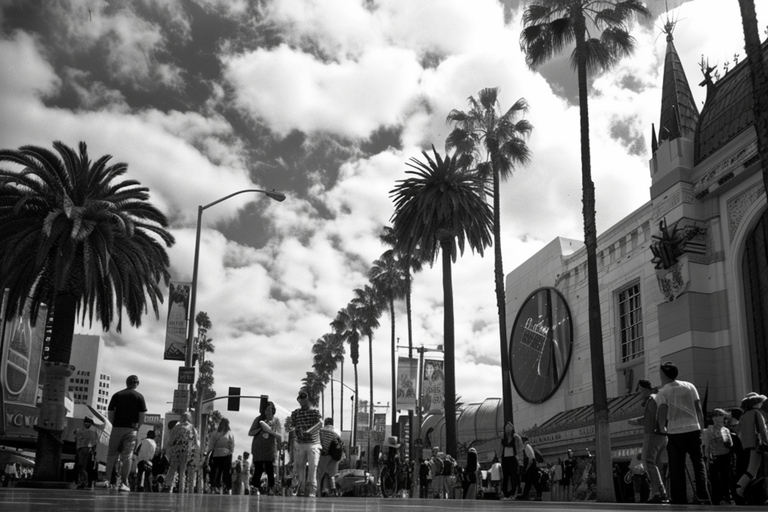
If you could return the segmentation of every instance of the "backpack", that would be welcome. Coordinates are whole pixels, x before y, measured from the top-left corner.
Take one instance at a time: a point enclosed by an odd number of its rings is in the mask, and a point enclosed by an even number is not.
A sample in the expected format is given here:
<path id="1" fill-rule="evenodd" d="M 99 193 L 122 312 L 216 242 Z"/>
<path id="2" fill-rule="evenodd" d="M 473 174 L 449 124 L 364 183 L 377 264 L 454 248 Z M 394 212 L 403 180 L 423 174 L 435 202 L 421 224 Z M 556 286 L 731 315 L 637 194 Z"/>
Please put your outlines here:
<path id="1" fill-rule="evenodd" d="M 545 459 L 541 453 L 537 448 L 533 447 L 532 446 L 534 453 L 536 462 L 539 463 L 545 463 Z"/>
<path id="2" fill-rule="evenodd" d="M 328 453 L 334 461 L 340 461 L 342 457 L 343 453 L 343 442 L 338 437 L 334 437 L 330 444 L 328 449 Z"/>

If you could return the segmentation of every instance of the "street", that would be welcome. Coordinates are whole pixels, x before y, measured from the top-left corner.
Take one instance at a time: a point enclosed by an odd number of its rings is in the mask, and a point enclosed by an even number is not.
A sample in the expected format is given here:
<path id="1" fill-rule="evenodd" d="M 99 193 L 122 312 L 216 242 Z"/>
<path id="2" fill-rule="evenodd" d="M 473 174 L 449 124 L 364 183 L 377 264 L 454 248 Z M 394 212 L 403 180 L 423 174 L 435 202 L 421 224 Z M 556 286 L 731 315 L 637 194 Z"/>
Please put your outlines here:
<path id="1" fill-rule="evenodd" d="M 667 511 L 690 510 L 748 510 L 744 507 L 730 506 L 684 506 L 629 504 L 606 504 L 590 502 L 525 502 L 478 500 L 438 500 L 416 499 L 354 498 L 348 497 L 315 499 L 290 497 L 204 495 L 157 493 L 122 493 L 106 490 L 89 491 L 0 488 L 0 510 L 11 512 L 104 512 L 109 511 L 122 512 L 209 511 L 226 512 L 230 511 L 333 512 L 355 512 L 359 511 L 398 512 L 414 510 L 434 512 L 449 510 L 512 510 L 544 512 L 567 510 L 613 512 L 632 510 L 663 510 Z"/>

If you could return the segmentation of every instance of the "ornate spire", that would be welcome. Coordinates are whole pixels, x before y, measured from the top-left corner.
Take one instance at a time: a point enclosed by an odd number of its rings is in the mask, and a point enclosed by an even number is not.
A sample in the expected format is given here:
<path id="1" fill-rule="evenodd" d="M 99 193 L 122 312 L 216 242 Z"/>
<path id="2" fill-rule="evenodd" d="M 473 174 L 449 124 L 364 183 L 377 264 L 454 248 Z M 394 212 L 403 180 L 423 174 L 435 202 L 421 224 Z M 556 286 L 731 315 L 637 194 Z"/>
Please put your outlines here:
<path id="1" fill-rule="evenodd" d="M 667 140 L 673 140 L 685 134 L 694 132 L 697 124 L 699 115 L 681 62 L 673 42 L 673 34 L 675 22 L 668 20 L 663 29 L 666 34 L 667 43 L 662 90 L 662 96 L 659 132 L 659 144 Z"/>

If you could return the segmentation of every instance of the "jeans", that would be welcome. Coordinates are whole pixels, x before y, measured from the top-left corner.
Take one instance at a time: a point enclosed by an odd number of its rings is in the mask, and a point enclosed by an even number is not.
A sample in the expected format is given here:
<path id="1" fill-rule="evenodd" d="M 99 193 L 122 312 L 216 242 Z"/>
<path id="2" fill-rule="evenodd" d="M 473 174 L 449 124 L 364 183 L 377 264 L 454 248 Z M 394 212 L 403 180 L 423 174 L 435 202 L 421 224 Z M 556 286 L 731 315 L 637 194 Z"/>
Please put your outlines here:
<path id="1" fill-rule="evenodd" d="M 519 485 L 519 462 L 516 456 L 502 457 L 502 483 L 501 492 L 506 497 L 514 496 L 517 494 Z"/>
<path id="2" fill-rule="evenodd" d="M 212 474 L 211 475 L 211 484 L 213 487 L 220 488 L 222 487 L 222 480 L 226 489 L 232 489 L 232 483 L 231 473 L 232 463 L 232 454 L 222 456 L 212 456 L 210 464 Z"/>
<path id="3" fill-rule="evenodd" d="M 667 437 L 662 435 L 652 434 L 645 434 L 642 450 L 643 464 L 646 469 L 651 485 L 651 497 L 658 495 L 663 498 L 667 498 L 667 493 L 663 482 L 659 468 L 660 458 L 661 452 L 667 447 Z"/>
<path id="4" fill-rule="evenodd" d="M 701 443 L 701 431 L 697 430 L 689 432 L 668 435 L 668 451 L 670 482 L 670 499 L 673 504 L 687 504 L 686 469 L 686 454 L 690 457 L 693 468 L 695 482 L 696 494 L 699 500 L 708 500 L 705 473 Z"/>
<path id="5" fill-rule="evenodd" d="M 94 449 L 90 447 L 79 447 L 76 452 L 76 459 L 78 470 L 78 485 L 89 487 L 89 469 L 93 464 L 91 458 Z"/>
<path id="6" fill-rule="evenodd" d="M 261 485 L 261 475 L 266 472 L 268 489 L 274 488 L 275 484 L 275 478 L 274 465 L 272 461 L 254 461 L 254 471 L 252 485 L 257 489 L 259 489 Z"/>
<path id="7" fill-rule="evenodd" d="M 304 443 L 296 443 L 295 448 L 294 470 L 298 477 L 299 491 L 303 488 L 306 495 L 315 494 L 316 484 L 316 473 L 321 449 L 320 444 Z M 305 466 L 308 466 L 308 471 L 305 473 Z"/>

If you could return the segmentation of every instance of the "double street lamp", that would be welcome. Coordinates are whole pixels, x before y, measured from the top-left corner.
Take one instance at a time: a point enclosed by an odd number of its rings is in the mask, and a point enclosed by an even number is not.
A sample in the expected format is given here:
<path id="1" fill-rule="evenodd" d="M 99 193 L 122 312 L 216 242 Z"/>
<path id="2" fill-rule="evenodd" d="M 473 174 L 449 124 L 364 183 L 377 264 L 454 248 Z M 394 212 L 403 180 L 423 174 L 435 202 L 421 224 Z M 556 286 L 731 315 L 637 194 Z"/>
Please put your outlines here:
<path id="1" fill-rule="evenodd" d="M 191 368 L 193 357 L 193 347 L 195 326 L 196 306 L 196 292 L 198 276 L 198 270 L 201 230 L 201 224 L 203 211 L 224 201 L 234 196 L 246 193 L 259 193 L 264 194 L 274 200 L 280 202 L 284 201 L 286 197 L 283 193 L 258 189 L 243 189 L 216 200 L 206 205 L 202 205 L 198 206 L 198 210 L 192 280 L 190 293 L 189 320 L 187 343 L 185 357 L 185 365 Z M 198 410 L 197 415 L 197 426 L 200 427 L 200 413 Z M 194 384 L 190 385 L 189 400 L 191 400 L 191 388 Z"/>

